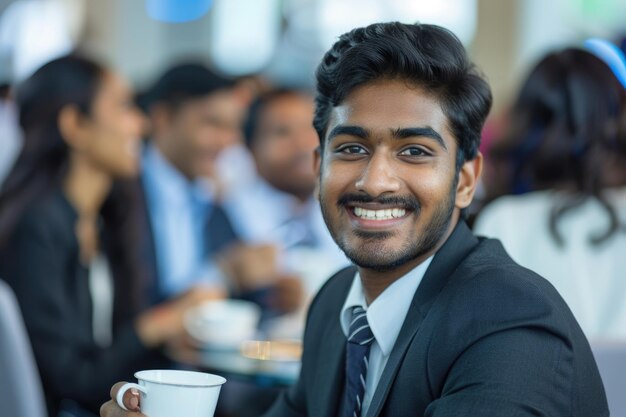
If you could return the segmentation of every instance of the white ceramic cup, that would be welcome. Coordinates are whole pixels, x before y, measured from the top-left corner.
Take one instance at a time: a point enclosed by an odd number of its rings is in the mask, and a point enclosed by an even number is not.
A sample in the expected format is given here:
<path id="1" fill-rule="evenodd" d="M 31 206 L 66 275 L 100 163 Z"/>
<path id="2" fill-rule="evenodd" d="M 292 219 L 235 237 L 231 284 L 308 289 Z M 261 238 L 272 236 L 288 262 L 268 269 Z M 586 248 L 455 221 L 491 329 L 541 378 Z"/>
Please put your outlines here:
<path id="1" fill-rule="evenodd" d="M 139 383 L 126 383 L 120 389 L 116 397 L 117 404 L 126 411 L 127 409 L 123 404 L 124 393 L 131 388 L 135 388 L 141 392 L 140 411 L 148 417 L 213 417 L 217 403 L 221 387 L 227 380 L 223 377 L 212 374 L 191 371 L 169 370 L 145 370 L 134 373 Z"/>

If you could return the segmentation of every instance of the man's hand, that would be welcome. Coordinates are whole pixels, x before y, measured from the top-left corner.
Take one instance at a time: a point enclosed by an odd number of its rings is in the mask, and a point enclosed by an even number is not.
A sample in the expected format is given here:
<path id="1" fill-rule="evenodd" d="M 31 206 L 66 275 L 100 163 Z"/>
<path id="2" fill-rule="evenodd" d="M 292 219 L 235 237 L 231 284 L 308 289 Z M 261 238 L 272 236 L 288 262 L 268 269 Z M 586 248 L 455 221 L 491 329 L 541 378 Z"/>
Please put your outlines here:
<path id="1" fill-rule="evenodd" d="M 146 417 L 139 412 L 140 400 L 139 394 L 135 389 L 131 389 L 126 392 L 123 398 L 123 402 L 126 408 L 133 411 L 125 411 L 118 406 L 115 399 L 119 390 L 126 382 L 118 382 L 112 387 L 110 392 L 111 400 L 101 406 L 100 411 L 100 417 Z"/>
<path id="2" fill-rule="evenodd" d="M 239 244 L 231 247 L 221 252 L 216 258 L 219 265 L 222 270 L 229 278 L 232 284 L 241 292 L 253 291 L 273 285 L 276 281 L 279 275 L 278 266 L 278 248 L 270 244 L 251 245 Z"/>
<path id="3" fill-rule="evenodd" d="M 283 313 L 291 313 L 296 311 L 303 305 L 304 299 L 304 286 L 300 277 L 293 275 L 282 275 L 277 281 L 273 287 L 268 300 L 271 307 Z"/>
<path id="4" fill-rule="evenodd" d="M 142 313 L 136 320 L 136 327 L 138 335 L 145 346 L 152 347 L 156 347 L 180 337 L 185 334 L 184 319 L 184 315 L 188 309 L 201 304 L 206 301 L 219 299 L 223 299 L 225 295 L 222 290 L 200 286 L 196 286 L 173 299 L 162 303 Z"/>

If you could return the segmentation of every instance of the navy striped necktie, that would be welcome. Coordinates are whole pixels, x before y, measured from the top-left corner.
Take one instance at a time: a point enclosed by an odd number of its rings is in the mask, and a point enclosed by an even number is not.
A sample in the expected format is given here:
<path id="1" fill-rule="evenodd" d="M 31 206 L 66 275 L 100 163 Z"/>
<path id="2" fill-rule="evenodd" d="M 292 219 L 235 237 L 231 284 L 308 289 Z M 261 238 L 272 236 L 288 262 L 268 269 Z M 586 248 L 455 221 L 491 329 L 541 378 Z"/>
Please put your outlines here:
<path id="1" fill-rule="evenodd" d="M 346 379 L 344 409 L 342 417 L 361 417 L 361 413 L 362 403 L 365 391 L 365 384 L 368 367 L 369 353 L 371 344 L 375 338 L 369 326 L 365 310 L 361 306 L 353 307 L 351 323 L 349 327 L 347 348 L 346 365 Z"/>

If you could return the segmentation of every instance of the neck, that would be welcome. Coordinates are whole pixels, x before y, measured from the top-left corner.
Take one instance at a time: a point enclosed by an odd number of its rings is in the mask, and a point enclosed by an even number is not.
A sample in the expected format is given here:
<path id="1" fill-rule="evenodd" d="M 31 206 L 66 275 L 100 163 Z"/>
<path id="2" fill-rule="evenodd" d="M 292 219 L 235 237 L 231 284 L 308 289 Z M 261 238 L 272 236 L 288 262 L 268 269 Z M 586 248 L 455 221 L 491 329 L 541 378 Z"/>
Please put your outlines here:
<path id="1" fill-rule="evenodd" d="M 296 197 L 301 204 L 301 205 L 305 205 L 310 200 L 312 193 L 300 193 L 298 194 L 291 194 L 294 195 Z"/>
<path id="2" fill-rule="evenodd" d="M 112 183 L 110 175 L 93 166 L 79 156 L 74 156 L 71 161 L 69 171 L 65 179 L 63 186 L 64 191 L 68 199 L 77 211 L 80 217 L 87 218 L 92 217 L 96 217 L 110 190 Z"/>
<path id="3" fill-rule="evenodd" d="M 176 158 L 174 150 L 171 145 L 175 140 L 175 139 L 168 137 L 164 135 L 154 135 L 153 138 L 153 143 L 155 148 L 166 161 L 178 172 L 182 175 L 190 182 L 191 182 L 195 179 L 191 172 L 189 172 L 187 164 L 182 163 Z"/>
<path id="4" fill-rule="evenodd" d="M 386 271 L 382 271 L 359 267 L 359 273 L 367 304 L 369 305 L 392 284 L 418 266 L 431 255 L 430 254 L 421 256 L 392 270 Z"/>

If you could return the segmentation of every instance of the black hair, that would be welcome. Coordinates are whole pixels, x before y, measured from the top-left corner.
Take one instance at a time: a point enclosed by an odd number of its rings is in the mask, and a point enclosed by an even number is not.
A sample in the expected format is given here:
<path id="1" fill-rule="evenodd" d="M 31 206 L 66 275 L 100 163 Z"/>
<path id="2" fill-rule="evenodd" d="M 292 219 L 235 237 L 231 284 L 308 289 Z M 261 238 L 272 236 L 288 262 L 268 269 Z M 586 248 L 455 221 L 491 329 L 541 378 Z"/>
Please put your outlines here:
<path id="1" fill-rule="evenodd" d="M 31 201 L 52 189 L 59 187 L 69 165 L 69 149 L 62 137 L 58 125 L 58 118 L 62 109 L 69 105 L 75 106 L 82 114 L 90 115 L 92 103 L 100 86 L 106 70 L 97 63 L 76 55 L 69 55 L 51 61 L 40 68 L 17 88 L 16 101 L 19 113 L 19 122 L 23 132 L 23 147 L 13 167 L 0 190 L 0 247 L 5 243 L 24 209 Z"/>
<path id="2" fill-rule="evenodd" d="M 183 63 L 175 66 L 167 70 L 154 84 L 150 89 L 138 98 L 138 103 L 144 111 L 148 111 L 151 106 L 157 103 L 164 103 L 171 109 L 176 110 L 183 104 L 189 101 L 209 95 L 219 90 L 230 88 L 234 86 L 234 80 L 223 76 L 213 71 L 204 65 L 199 63 Z"/>
<path id="3" fill-rule="evenodd" d="M 246 145 L 250 149 L 253 147 L 262 113 L 267 106 L 279 99 L 290 96 L 309 95 L 306 91 L 290 88 L 281 88 L 268 91 L 258 96 L 250 105 L 247 112 L 246 118 L 243 125 L 243 132 Z"/>
<path id="4" fill-rule="evenodd" d="M 589 238 L 594 245 L 607 239 L 619 229 L 619 221 L 615 210 L 601 192 L 615 181 L 608 177 L 607 161 L 614 161 L 616 166 L 626 167 L 626 91 L 607 65 L 593 54 L 580 49 L 569 48 L 562 51 L 550 53 L 535 66 L 523 85 L 512 109 L 509 124 L 500 141 L 494 145 L 489 156 L 496 161 L 504 161 L 513 171 L 506 188 L 515 193 L 538 190 L 554 189 L 566 191 L 569 198 L 553 208 L 549 221 L 550 232 L 557 243 L 563 245 L 564 241 L 556 226 L 564 214 L 587 201 L 589 197 L 596 198 L 604 208 L 611 224 L 605 231 Z"/>
<path id="5" fill-rule="evenodd" d="M 96 62 L 74 53 L 54 60 L 44 65 L 17 87 L 16 100 L 24 141 L 21 153 L 0 190 L 0 259 L 3 255 L 3 250 L 10 242 L 13 231 L 27 208 L 60 189 L 69 169 L 70 148 L 64 140 L 58 126 L 59 113 L 67 106 L 73 106 L 85 116 L 91 116 L 93 105 L 108 70 Z M 120 306 L 125 310 L 129 310 L 130 302 L 135 300 L 137 291 L 132 290 L 140 283 L 140 274 L 145 273 L 136 261 L 137 242 L 140 237 L 138 233 L 138 190 L 135 181 L 115 181 L 100 211 L 102 222 L 102 247 L 108 258 L 112 274 L 116 280 L 115 292 L 114 323 L 119 323 Z"/>
<path id="6" fill-rule="evenodd" d="M 380 79 L 399 79 L 425 89 L 438 100 L 449 122 L 449 126 L 458 144 L 457 172 L 465 161 L 474 159 L 477 154 L 483 125 L 491 107 L 492 99 L 490 88 L 468 57 L 463 45 L 453 33 L 439 26 L 424 24 L 406 24 L 392 22 L 373 24 L 367 27 L 355 29 L 343 35 L 325 55 L 316 72 L 317 90 L 314 126 L 319 136 L 321 149 L 325 144 L 325 137 L 332 108 L 341 104 L 348 94 L 359 86 Z"/>

